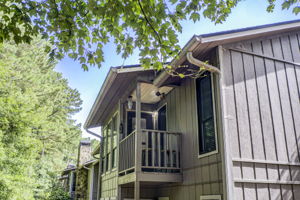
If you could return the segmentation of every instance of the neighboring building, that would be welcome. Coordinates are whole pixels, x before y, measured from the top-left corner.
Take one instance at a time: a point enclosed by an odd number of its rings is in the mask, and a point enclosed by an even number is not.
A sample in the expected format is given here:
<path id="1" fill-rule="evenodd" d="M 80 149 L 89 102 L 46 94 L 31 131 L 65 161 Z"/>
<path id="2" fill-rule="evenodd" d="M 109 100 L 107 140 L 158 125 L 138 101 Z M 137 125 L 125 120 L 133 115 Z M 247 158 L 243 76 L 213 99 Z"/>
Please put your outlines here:
<path id="1" fill-rule="evenodd" d="M 85 128 L 101 127 L 102 138 L 99 150 L 100 155 L 99 173 L 97 189 L 98 199 L 108 200 L 117 199 L 204 200 L 225 199 L 229 200 L 258 199 L 262 200 L 277 199 L 300 199 L 300 54 L 299 50 L 300 40 L 300 20 L 204 35 L 193 37 L 183 49 L 178 59 L 171 62 L 172 66 L 187 65 L 183 70 L 194 68 L 203 64 L 200 60 L 209 62 L 212 66 L 207 66 L 215 71 L 214 73 L 204 72 L 197 80 L 187 77 L 182 79 L 176 76 L 171 76 L 164 71 L 159 72 L 149 69 L 144 69 L 137 65 L 111 68 L 86 121 Z M 220 71 L 212 67 L 217 67 Z"/>
<path id="2" fill-rule="evenodd" d="M 76 176 L 76 169 L 75 165 L 68 165 L 68 167 L 63 171 L 61 175 L 60 180 L 64 189 L 66 190 L 64 191 L 69 193 L 72 200 L 75 198 L 75 194 Z"/>
<path id="3" fill-rule="evenodd" d="M 97 200 L 97 194 L 99 167 L 99 159 L 96 158 L 99 157 L 99 147 L 92 152 L 91 144 L 91 140 L 81 140 L 79 144 L 77 166 L 73 165 L 69 165 L 62 173 L 60 179 L 63 187 L 70 195 L 71 200 Z"/>

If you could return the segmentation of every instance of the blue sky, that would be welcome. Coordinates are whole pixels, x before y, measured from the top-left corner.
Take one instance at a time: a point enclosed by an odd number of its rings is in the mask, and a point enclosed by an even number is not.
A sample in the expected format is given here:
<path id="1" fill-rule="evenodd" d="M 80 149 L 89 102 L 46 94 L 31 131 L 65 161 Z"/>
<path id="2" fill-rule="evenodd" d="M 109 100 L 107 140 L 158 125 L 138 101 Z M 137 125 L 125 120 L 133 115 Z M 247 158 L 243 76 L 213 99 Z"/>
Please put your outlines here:
<path id="1" fill-rule="evenodd" d="M 202 34 L 234 29 L 279 22 L 299 19 L 299 15 L 295 16 L 290 9 L 282 11 L 279 4 L 275 8 L 273 13 L 266 13 L 267 0 L 245 0 L 240 2 L 238 6 L 233 11 L 224 23 L 216 25 L 203 17 L 200 22 L 194 23 L 191 21 L 182 21 L 183 31 L 179 36 L 180 44 L 182 48 L 190 38 L 195 34 L 197 35 Z M 80 93 L 83 101 L 82 108 L 80 112 L 73 116 L 73 118 L 83 125 L 88 114 L 101 87 L 110 67 L 122 65 L 123 63 L 126 65 L 138 63 L 138 55 L 137 51 L 129 58 L 124 61 L 121 56 L 117 55 L 115 51 L 115 46 L 111 42 L 103 48 L 105 61 L 100 69 L 94 67 L 90 67 L 89 71 L 83 71 L 80 64 L 68 58 L 66 58 L 59 62 L 56 68 L 56 71 L 61 72 L 68 81 L 70 86 L 77 89 Z M 91 136 L 82 129 L 83 133 L 83 137 L 89 137 Z M 277 0 L 278 3 L 283 2 Z M 100 132 L 97 129 L 94 131 Z"/>

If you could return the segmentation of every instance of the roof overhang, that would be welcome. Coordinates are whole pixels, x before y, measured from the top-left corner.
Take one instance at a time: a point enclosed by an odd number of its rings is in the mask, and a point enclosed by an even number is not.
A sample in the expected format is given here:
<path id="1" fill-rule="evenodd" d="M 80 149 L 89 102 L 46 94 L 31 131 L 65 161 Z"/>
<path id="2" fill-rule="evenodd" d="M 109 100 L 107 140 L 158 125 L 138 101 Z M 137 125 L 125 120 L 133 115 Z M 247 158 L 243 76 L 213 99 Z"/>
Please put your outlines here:
<path id="1" fill-rule="evenodd" d="M 103 125 L 105 121 L 109 115 L 118 104 L 119 99 L 124 95 L 124 91 L 126 91 L 132 83 L 133 84 L 140 76 L 154 77 L 154 69 L 146 69 L 137 65 L 134 66 L 128 66 L 123 68 L 119 67 L 115 68 L 111 68 L 101 88 L 89 114 L 84 125 L 85 129 L 97 127 Z"/>
<path id="2" fill-rule="evenodd" d="M 184 47 L 180 53 L 177 59 L 171 61 L 170 65 L 174 66 L 178 66 L 183 64 L 186 60 L 186 56 L 187 52 L 193 52 L 196 58 L 206 54 L 214 48 L 220 45 L 228 44 L 240 41 L 246 40 L 278 34 L 285 32 L 295 31 L 300 29 L 300 20 L 289 21 L 259 26 L 220 32 L 208 34 L 199 35 L 199 36 L 194 35 Z M 158 76 L 157 76 L 153 83 L 159 87 L 163 86 L 171 77 L 167 72 L 163 72 Z"/>

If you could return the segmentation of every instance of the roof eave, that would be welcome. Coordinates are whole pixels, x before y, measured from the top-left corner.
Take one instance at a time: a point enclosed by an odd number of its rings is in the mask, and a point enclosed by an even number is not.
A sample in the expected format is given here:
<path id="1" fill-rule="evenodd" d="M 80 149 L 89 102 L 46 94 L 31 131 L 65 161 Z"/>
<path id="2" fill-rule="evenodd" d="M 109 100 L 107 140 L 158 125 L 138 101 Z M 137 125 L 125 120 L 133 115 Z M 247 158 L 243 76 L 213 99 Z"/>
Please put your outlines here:
<path id="1" fill-rule="evenodd" d="M 103 101 L 103 98 L 108 91 L 108 90 L 113 82 L 113 81 L 116 77 L 117 73 L 117 69 L 115 68 L 111 68 L 108 75 L 105 80 L 101 88 L 93 105 L 90 111 L 83 127 L 85 128 L 83 129 L 91 128 L 90 126 L 90 122 L 98 108 L 100 105 L 102 99 Z"/>

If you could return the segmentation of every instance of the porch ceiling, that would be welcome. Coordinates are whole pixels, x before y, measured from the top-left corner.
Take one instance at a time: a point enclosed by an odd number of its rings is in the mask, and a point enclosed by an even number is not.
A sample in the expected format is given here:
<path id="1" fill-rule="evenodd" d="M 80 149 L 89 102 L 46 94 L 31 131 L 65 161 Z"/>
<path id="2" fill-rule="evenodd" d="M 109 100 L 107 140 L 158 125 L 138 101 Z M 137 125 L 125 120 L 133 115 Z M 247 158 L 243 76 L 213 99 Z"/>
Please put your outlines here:
<path id="1" fill-rule="evenodd" d="M 145 83 L 141 83 L 141 101 L 142 103 L 153 104 L 159 102 L 161 99 L 162 95 L 165 95 L 169 93 L 173 88 L 174 87 L 164 86 L 159 88 L 153 85 L 154 84 Z M 136 90 L 134 90 L 131 95 L 133 97 L 133 101 L 136 101 Z M 156 94 L 159 93 L 160 93 L 160 95 Z"/>

